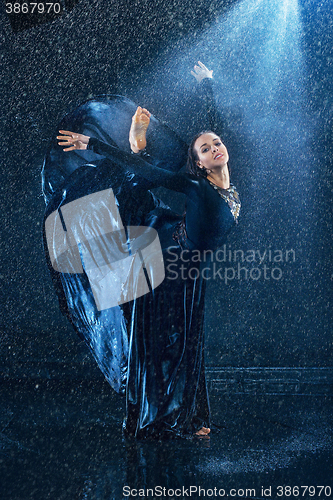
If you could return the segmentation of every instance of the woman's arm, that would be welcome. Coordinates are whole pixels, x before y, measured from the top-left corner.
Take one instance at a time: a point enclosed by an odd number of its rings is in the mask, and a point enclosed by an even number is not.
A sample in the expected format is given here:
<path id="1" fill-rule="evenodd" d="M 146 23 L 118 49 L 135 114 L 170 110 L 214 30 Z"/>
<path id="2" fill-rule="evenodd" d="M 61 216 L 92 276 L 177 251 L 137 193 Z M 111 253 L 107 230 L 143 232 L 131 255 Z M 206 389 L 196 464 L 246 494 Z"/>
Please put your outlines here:
<path id="1" fill-rule="evenodd" d="M 106 157 L 116 164 L 117 167 L 140 176 L 149 181 L 152 188 L 161 186 L 175 191 L 184 193 L 191 198 L 198 195 L 199 184 L 197 180 L 190 177 L 186 174 L 180 173 L 174 173 L 164 169 L 153 166 L 145 161 L 140 157 L 134 154 L 129 154 L 115 147 L 96 139 L 69 131 L 60 130 L 59 133 L 66 134 L 56 138 L 60 141 L 58 144 L 64 147 L 64 152 L 87 149 Z"/>
<path id="2" fill-rule="evenodd" d="M 210 129 L 216 133 L 221 135 L 222 129 L 222 121 L 219 116 L 217 112 L 215 98 L 213 88 L 214 84 L 213 75 L 213 70 L 209 70 L 202 62 L 198 61 L 198 65 L 194 65 L 194 70 L 190 72 L 196 79 L 199 85 L 199 90 L 205 102 L 206 111 L 208 116 L 209 124 Z"/>
<path id="3" fill-rule="evenodd" d="M 194 193 L 198 197 L 199 184 L 197 180 L 184 173 L 174 173 L 159 167 L 153 166 L 145 161 L 140 157 L 134 154 L 129 154 L 118 149 L 110 145 L 104 143 L 95 138 L 90 138 L 88 146 L 88 149 L 96 153 L 107 157 L 123 170 L 131 172 L 142 177 L 150 182 L 152 188 L 162 186 L 168 189 L 183 193 L 192 198 Z"/>

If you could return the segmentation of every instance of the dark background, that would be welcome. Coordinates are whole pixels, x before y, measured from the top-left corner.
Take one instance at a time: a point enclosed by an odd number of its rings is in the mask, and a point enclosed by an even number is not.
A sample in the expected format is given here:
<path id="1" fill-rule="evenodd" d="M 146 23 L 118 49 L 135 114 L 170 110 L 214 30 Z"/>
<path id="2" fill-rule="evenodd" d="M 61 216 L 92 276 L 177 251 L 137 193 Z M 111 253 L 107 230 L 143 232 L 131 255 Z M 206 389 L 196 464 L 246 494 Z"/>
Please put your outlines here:
<path id="1" fill-rule="evenodd" d="M 278 41 L 275 34 L 270 43 L 284 51 L 275 65 L 264 66 L 277 50 L 265 53 L 260 35 L 271 25 L 267 10 L 261 15 L 259 1 L 247 25 L 241 23 L 244 2 L 218 0 L 181 2 L 171 0 L 147 1 L 82 1 L 55 21 L 15 32 L 6 13 L 4 4 L 0 4 L 1 74 L 1 246 L 2 262 L 0 278 L 2 287 L 0 365 L 4 375 L 17 377 L 67 375 L 98 374 L 88 352 L 61 314 L 44 259 L 42 244 L 42 222 L 44 207 L 40 173 L 45 151 L 61 117 L 90 96 L 108 93 L 122 94 L 145 106 L 188 141 L 204 121 L 195 97 L 195 82 L 189 72 L 199 58 L 212 70 L 222 88 L 217 100 L 229 126 L 225 139 L 230 153 L 232 177 L 242 196 L 243 210 L 239 226 L 228 241 L 228 248 L 248 250 L 295 250 L 295 262 L 280 262 L 283 277 L 279 280 L 233 280 L 226 285 L 220 278 L 210 282 L 207 303 L 207 362 L 209 366 L 250 367 L 332 367 L 333 360 L 331 316 L 332 292 L 332 149 L 333 71 L 332 28 L 333 18 L 329 0 L 298 2 L 300 24 L 296 48 Z M 171 205 L 178 206 L 182 201 L 166 191 L 160 192 Z M 272 66 L 276 71 L 272 80 L 267 77 Z M 294 33 L 287 24 L 286 38 Z M 239 27 L 235 9 L 239 9 Z"/>

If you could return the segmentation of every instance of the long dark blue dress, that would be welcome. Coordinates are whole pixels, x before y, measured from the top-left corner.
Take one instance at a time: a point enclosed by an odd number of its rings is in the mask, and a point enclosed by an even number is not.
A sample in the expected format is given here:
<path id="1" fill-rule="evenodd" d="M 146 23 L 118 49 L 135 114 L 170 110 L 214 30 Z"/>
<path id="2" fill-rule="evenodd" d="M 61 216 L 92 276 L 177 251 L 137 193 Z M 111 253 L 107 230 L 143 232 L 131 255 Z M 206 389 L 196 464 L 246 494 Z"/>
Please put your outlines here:
<path id="1" fill-rule="evenodd" d="M 162 186 L 186 194 L 187 206 L 185 224 L 186 232 L 179 244 L 172 243 L 172 236 L 176 232 L 175 224 L 165 227 L 161 221 L 167 222 L 165 215 L 159 220 L 159 233 L 164 245 L 164 260 L 166 275 L 163 283 L 150 293 L 137 300 L 134 308 L 131 329 L 127 381 L 127 417 L 124 424 L 127 432 L 138 437 L 193 433 L 204 426 L 209 427 L 209 406 L 204 373 L 204 302 L 206 281 L 203 269 L 207 270 L 207 264 L 198 251 L 215 250 L 224 244 L 227 236 L 235 224 L 238 215 L 240 204 L 237 192 L 233 185 L 227 190 L 216 189 L 207 179 L 183 173 L 175 173 L 146 163 L 140 157 L 129 160 L 125 153 L 95 139 L 90 139 L 88 148 L 107 157 L 114 162 L 114 169 L 124 168 L 148 180 L 152 186 Z"/>
<path id="2" fill-rule="evenodd" d="M 126 432 L 137 437 L 191 434 L 203 426 L 209 426 L 209 406 L 204 373 L 204 302 L 206 282 L 201 269 L 207 264 L 190 258 L 196 250 L 218 249 L 236 222 L 232 207 L 237 201 L 237 193 L 220 193 L 205 179 L 177 173 L 184 163 L 186 147 L 173 133 L 153 118 L 149 127 L 147 139 L 149 153 L 142 157 L 130 154 L 127 141 L 131 118 L 135 110 L 135 104 L 118 96 L 87 102 L 65 118 L 57 129 L 75 130 L 95 138 L 89 141 L 90 151 L 65 153 L 55 143 L 51 145 L 46 157 L 43 173 L 44 194 L 48 203 L 45 215 L 45 247 L 50 270 L 62 307 L 79 335 L 86 341 L 105 376 L 115 390 L 126 393 L 126 415 L 124 426 Z M 150 227 L 157 230 L 163 253 L 165 278 L 158 286 L 154 286 L 154 275 L 149 293 L 139 294 L 132 300 L 106 308 L 97 307 L 86 262 L 84 242 L 79 241 L 75 248 L 66 243 L 66 235 L 92 230 L 107 218 L 114 219 L 113 209 L 106 203 L 95 203 L 95 198 L 89 196 L 98 193 L 109 193 L 111 188 L 123 227 Z M 184 193 L 187 197 L 186 235 L 176 242 L 173 237 L 181 220 L 148 190 L 158 185 Z M 73 268 L 57 268 L 52 261 L 49 240 L 57 233 L 64 238 L 64 248 L 75 254 Z M 71 204 L 84 199 L 77 217 L 69 217 Z M 106 254 L 113 254 L 112 241 L 104 237 L 103 247 Z M 113 120 L 116 112 L 118 121 Z M 181 259 L 186 254 L 186 262 Z"/>

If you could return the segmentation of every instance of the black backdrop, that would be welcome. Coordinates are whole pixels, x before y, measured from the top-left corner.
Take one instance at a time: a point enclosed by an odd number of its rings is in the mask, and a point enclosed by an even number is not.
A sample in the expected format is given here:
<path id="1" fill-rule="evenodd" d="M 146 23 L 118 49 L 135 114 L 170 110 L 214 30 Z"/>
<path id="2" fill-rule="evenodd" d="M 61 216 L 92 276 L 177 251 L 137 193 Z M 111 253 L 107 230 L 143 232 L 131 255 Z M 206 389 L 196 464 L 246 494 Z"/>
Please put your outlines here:
<path id="1" fill-rule="evenodd" d="M 208 2 L 197 0 L 178 2 L 171 0 L 147 1 L 81 1 L 74 8 L 53 22 L 16 32 L 12 30 L 4 5 L 0 5 L 1 69 L 1 164 L 1 290 L 2 298 L 0 355 L 2 372 L 8 376 L 51 376 L 56 373 L 74 374 L 70 367 L 75 365 L 76 374 L 84 366 L 98 376 L 85 347 L 79 342 L 67 321 L 61 316 L 43 256 L 41 228 L 44 205 L 41 189 L 40 173 L 44 152 L 60 118 L 80 102 L 94 95 L 119 92 L 148 107 L 160 118 L 165 120 L 186 140 L 191 136 L 190 128 L 200 120 L 190 88 L 195 86 L 190 76 L 165 95 L 158 93 L 168 85 L 170 65 L 163 79 L 163 68 L 157 64 L 174 51 L 186 50 L 186 36 L 194 37 L 228 14 L 238 2 L 215 0 Z M 229 242 L 231 249 L 295 249 L 295 262 L 281 264 L 283 280 L 234 280 L 226 286 L 219 278 L 210 283 L 207 304 L 207 364 L 211 366 L 247 367 L 333 367 L 331 314 L 333 269 L 332 262 L 332 75 L 333 52 L 330 25 L 332 18 L 328 1 L 318 1 L 315 9 L 312 2 L 300 2 L 304 33 L 302 41 L 306 58 L 308 116 L 315 122 L 310 147 L 313 160 L 307 185 L 315 186 L 310 197 L 297 193 L 297 218 L 292 211 L 292 186 L 288 192 L 288 211 L 283 203 L 282 189 L 273 199 L 269 183 L 260 183 L 253 171 L 236 169 L 254 146 L 253 140 L 239 135 L 231 152 L 239 158 L 233 164 L 235 180 L 242 194 L 243 208 L 241 223 Z M 160 191 L 171 205 L 182 203 L 173 194 Z M 278 151 L 287 139 L 284 135 L 275 141 Z M 191 120 L 182 120 L 186 108 L 193 111 Z M 189 72 L 196 60 L 190 57 L 186 61 Z M 258 139 L 255 145 L 257 151 L 262 145 Z M 238 120 L 234 111 L 234 124 Z"/>

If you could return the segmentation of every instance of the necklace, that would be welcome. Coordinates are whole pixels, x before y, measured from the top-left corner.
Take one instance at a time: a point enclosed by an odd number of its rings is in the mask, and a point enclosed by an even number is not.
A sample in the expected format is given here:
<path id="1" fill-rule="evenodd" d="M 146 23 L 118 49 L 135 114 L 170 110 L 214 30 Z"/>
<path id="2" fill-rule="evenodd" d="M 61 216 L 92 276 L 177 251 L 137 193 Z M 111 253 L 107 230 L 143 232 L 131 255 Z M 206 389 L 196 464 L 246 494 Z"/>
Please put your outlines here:
<path id="1" fill-rule="evenodd" d="M 230 187 L 226 189 L 218 186 L 212 182 L 207 178 L 208 181 L 211 185 L 218 193 L 228 204 L 236 223 L 238 218 L 241 206 L 241 201 L 240 203 L 239 195 L 234 185 L 230 183 Z"/>

